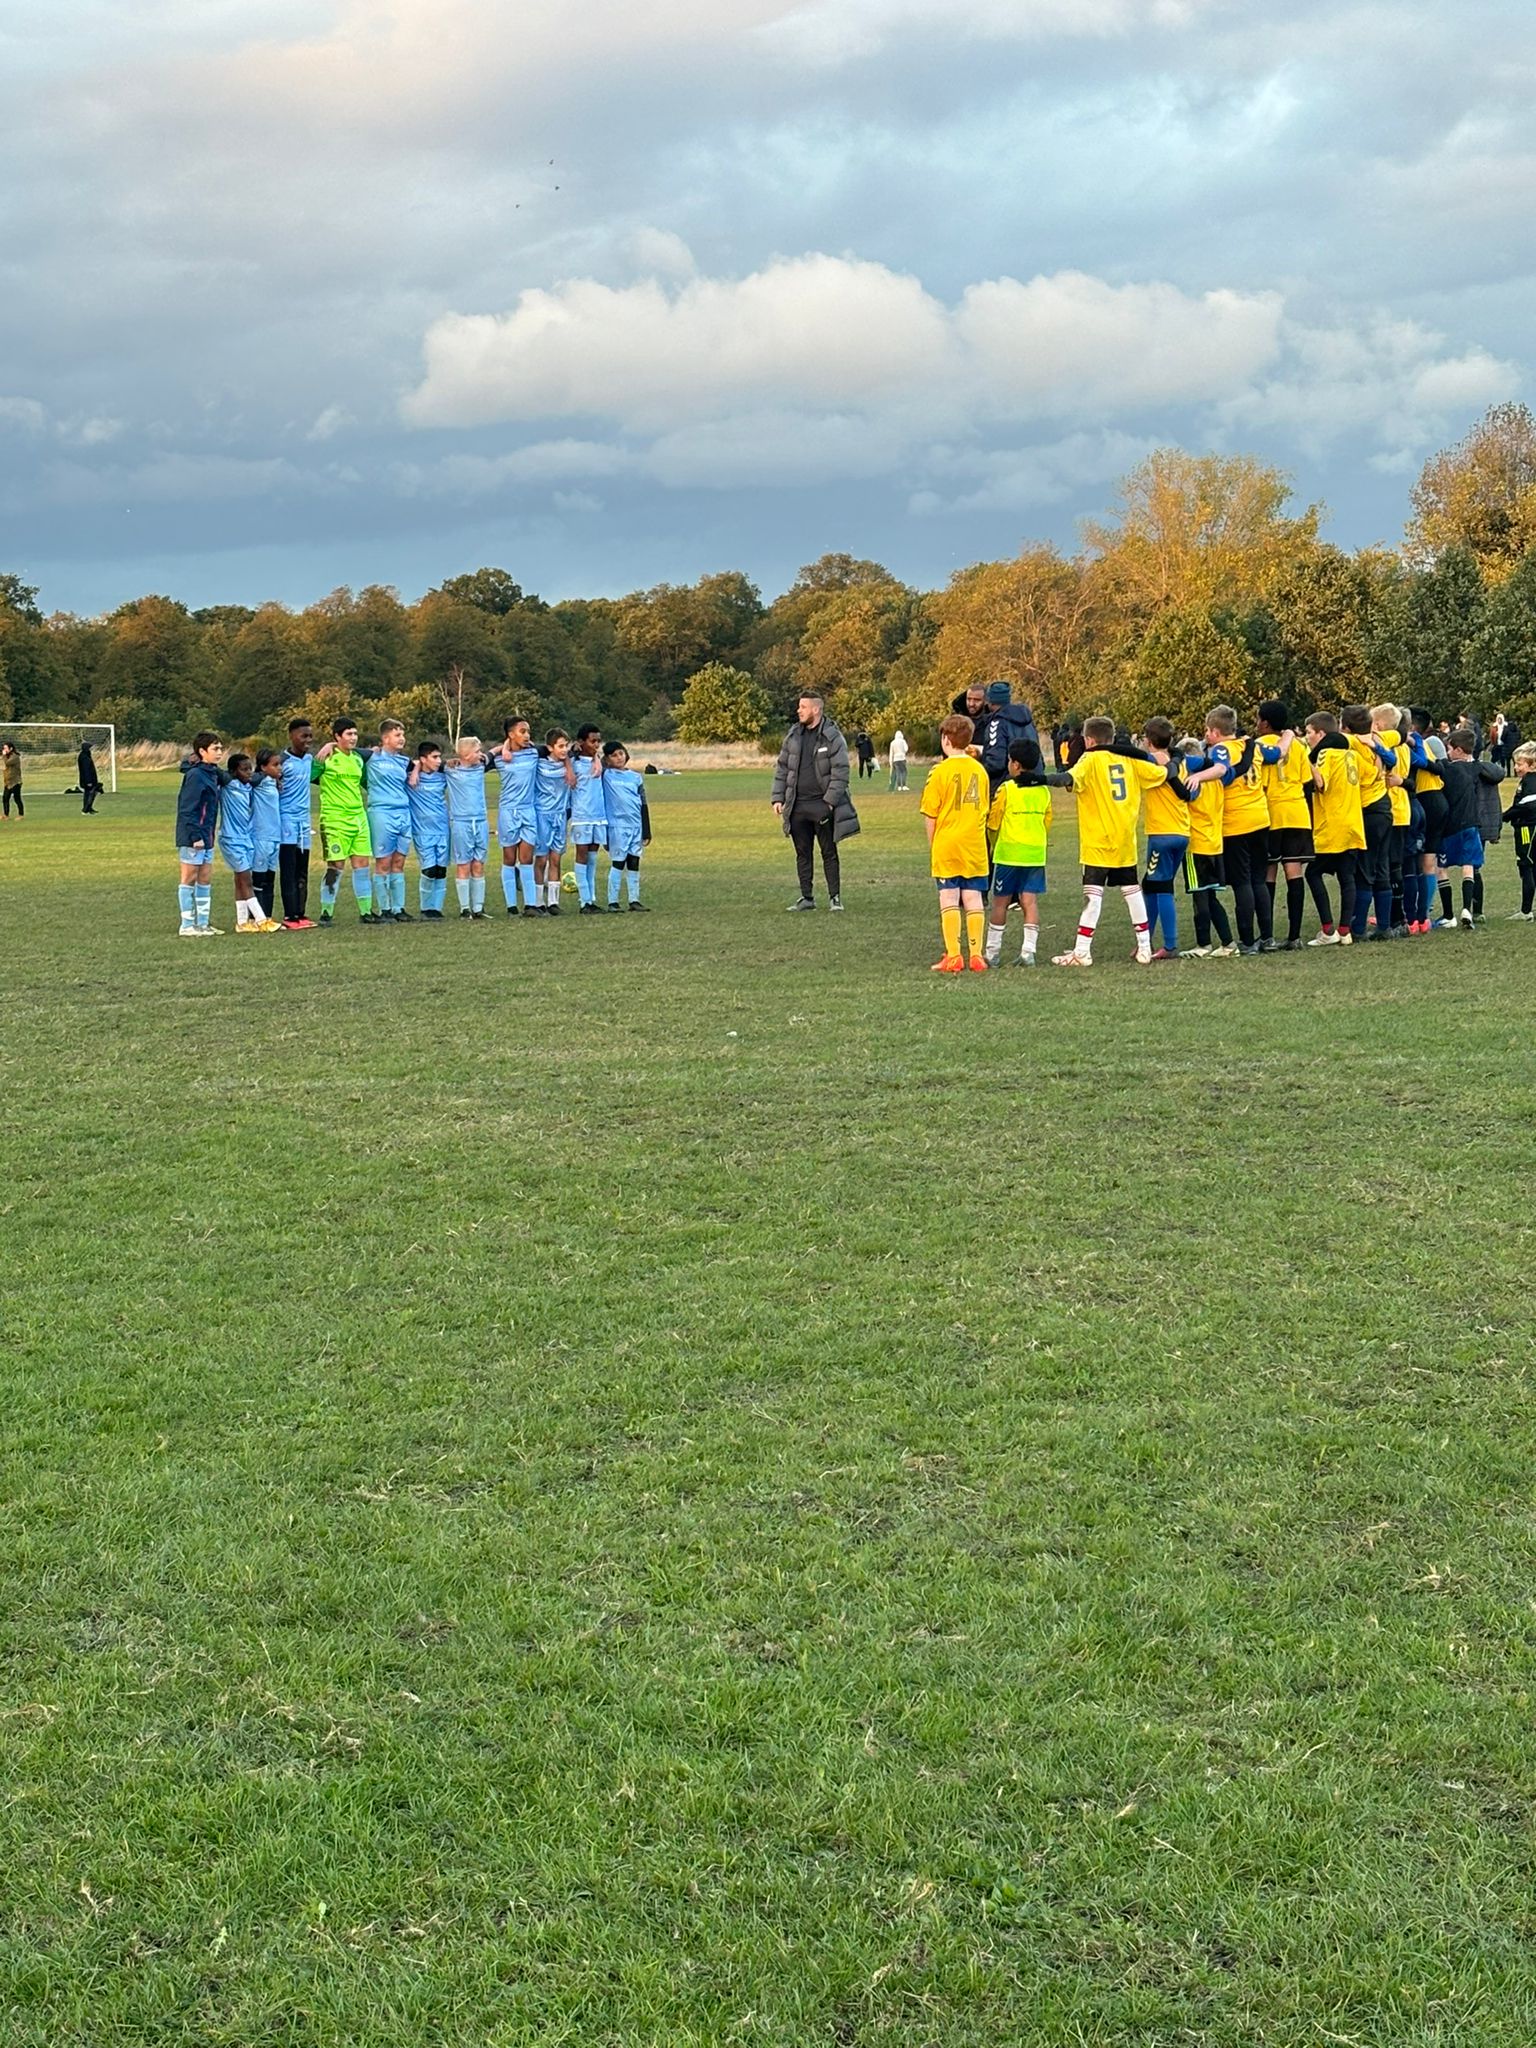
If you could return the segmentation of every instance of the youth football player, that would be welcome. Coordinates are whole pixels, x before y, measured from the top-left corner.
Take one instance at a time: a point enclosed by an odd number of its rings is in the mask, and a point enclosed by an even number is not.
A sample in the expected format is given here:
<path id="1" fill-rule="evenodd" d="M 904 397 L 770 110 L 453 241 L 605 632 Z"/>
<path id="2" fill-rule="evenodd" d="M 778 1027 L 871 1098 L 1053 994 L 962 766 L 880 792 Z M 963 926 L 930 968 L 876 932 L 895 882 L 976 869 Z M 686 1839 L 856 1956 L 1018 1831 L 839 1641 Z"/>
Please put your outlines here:
<path id="1" fill-rule="evenodd" d="M 1352 921 L 1356 903 L 1359 855 L 1366 843 L 1360 803 L 1358 756 L 1339 729 L 1339 720 L 1330 713 L 1317 711 L 1307 719 L 1305 730 L 1314 787 L 1313 814 L 1314 854 L 1305 876 L 1318 911 L 1321 930 L 1308 944 L 1311 948 L 1353 944 Z M 1336 923 L 1329 902 L 1326 877 L 1336 875 L 1339 887 L 1339 911 Z"/>
<path id="2" fill-rule="evenodd" d="M 1240 952 L 1246 955 L 1276 950 L 1273 934 L 1273 907 L 1268 885 L 1268 809 L 1256 759 L 1243 771 L 1239 765 L 1245 749 L 1238 733 L 1238 718 L 1233 706 L 1217 705 L 1208 714 L 1205 734 L 1207 761 L 1223 770 L 1223 857 L 1227 884 L 1232 888 Z"/>
<path id="3" fill-rule="evenodd" d="M 1475 758 L 1478 741 L 1477 733 L 1465 725 L 1454 728 L 1447 738 L 1447 759 L 1441 767 L 1447 805 L 1446 829 L 1442 840 L 1440 862 L 1448 880 L 1451 868 L 1462 868 L 1462 907 L 1459 924 L 1470 931 L 1483 907 L 1482 871 L 1485 847 L 1477 824 L 1480 782 L 1495 784 L 1503 779 L 1503 769 L 1494 762 Z"/>
<path id="4" fill-rule="evenodd" d="M 1449 888 L 1440 874 L 1439 856 L 1446 820 L 1446 805 L 1440 765 L 1446 757 L 1445 745 L 1426 710 L 1414 707 L 1409 734 L 1412 795 L 1423 813 L 1420 861 L 1421 887 L 1419 926 L 1421 934 L 1431 929 L 1437 881 L 1442 921 L 1452 923 L 1452 902 Z"/>
<path id="5" fill-rule="evenodd" d="M 1412 756 L 1401 731 L 1408 718 L 1395 704 L 1382 703 L 1370 708 L 1371 732 L 1380 754 L 1390 757 L 1390 768 L 1383 759 L 1391 817 L 1388 864 L 1391 895 L 1390 934 L 1396 938 L 1408 935 L 1408 902 L 1412 896 L 1415 927 L 1418 922 L 1419 875 L 1415 848 L 1410 871 L 1410 841 L 1413 805 L 1408 786 Z"/>
<path id="6" fill-rule="evenodd" d="M 221 793 L 218 841 L 220 856 L 234 877 L 237 935 L 270 929 L 257 900 L 253 880 L 254 858 L 253 812 L 254 763 L 249 753 L 237 752 L 228 756 Z"/>
<path id="7" fill-rule="evenodd" d="M 570 761 L 571 742 L 566 732 L 557 728 L 548 732 L 536 773 L 535 885 L 542 893 L 542 907 L 549 916 L 559 915 L 561 879 L 570 803 L 577 777 Z"/>
<path id="8" fill-rule="evenodd" d="M 1394 756 L 1380 745 L 1372 730 L 1370 710 L 1362 704 L 1348 704 L 1340 712 L 1339 723 L 1354 756 L 1357 769 L 1365 843 L 1357 857 L 1356 896 L 1350 934 L 1356 944 L 1365 939 L 1368 922 L 1374 911 L 1377 940 L 1389 939 L 1391 926 L 1391 880 L 1390 867 L 1392 815 L 1387 776 L 1397 770 Z"/>
<path id="9" fill-rule="evenodd" d="M 1224 807 L 1224 788 L 1219 775 L 1202 782 L 1197 779 L 1208 765 L 1200 742 L 1189 736 L 1179 742 L 1181 772 L 1190 791 L 1189 812 L 1190 841 L 1185 866 L 1186 890 L 1191 900 L 1196 942 L 1185 958 L 1232 957 L 1236 952 L 1233 932 L 1219 893 L 1225 885 L 1222 826 Z M 1218 942 L 1212 947 L 1213 931 Z"/>
<path id="10" fill-rule="evenodd" d="M 485 779 L 496 758 L 486 754 L 477 735 L 464 734 L 457 740 L 454 757 L 444 763 L 451 846 L 461 918 L 479 921 L 484 918 L 486 860 L 489 826 Z"/>
<path id="11" fill-rule="evenodd" d="M 970 750 L 975 727 L 965 714 L 950 714 L 939 727 L 943 757 L 927 777 L 920 800 L 930 854 L 930 870 L 938 887 L 943 951 L 932 972 L 955 975 L 966 971 L 967 963 L 961 949 L 962 910 L 972 972 L 985 972 L 984 941 L 989 862 L 987 826 L 992 800 L 988 773 Z"/>
<path id="12" fill-rule="evenodd" d="M 298 717 L 290 721 L 287 752 L 283 755 L 280 788 L 281 830 L 279 862 L 280 885 L 285 925 L 291 930 L 313 928 L 307 916 L 307 895 L 312 834 L 311 806 L 313 729 L 308 718 Z"/>
<path id="13" fill-rule="evenodd" d="M 264 922 L 273 930 L 280 928 L 274 921 L 276 875 L 279 864 L 282 833 L 281 800 L 282 756 L 277 748 L 267 747 L 257 751 L 252 796 L 253 884 Z"/>
<path id="14" fill-rule="evenodd" d="M 205 730 L 194 737 L 190 757 L 184 765 L 177 806 L 176 831 L 180 877 L 178 897 L 180 916 L 179 937 L 221 936 L 210 923 L 212 868 L 221 797 L 223 745 L 217 734 Z"/>
<path id="15" fill-rule="evenodd" d="M 1077 794 L 1079 839 L 1085 897 L 1074 949 L 1054 958 L 1057 966 L 1085 968 L 1092 966 L 1092 946 L 1107 887 L 1118 887 L 1124 898 L 1134 928 L 1136 964 L 1150 964 L 1151 954 L 1148 914 L 1137 871 L 1137 827 L 1143 793 L 1167 781 L 1166 769 L 1151 762 L 1107 752 L 1116 737 L 1114 721 L 1105 717 L 1091 717 L 1083 723 L 1084 752 L 1069 773 Z"/>
<path id="16" fill-rule="evenodd" d="M 349 863 L 360 922 L 374 922 L 371 867 L 372 847 L 366 804 L 367 777 L 355 719 L 343 714 L 333 721 L 333 738 L 316 751 L 314 771 L 320 794 L 320 821 L 326 861 L 321 893 L 321 926 L 331 925 L 342 875 Z"/>
<path id="17" fill-rule="evenodd" d="M 1148 906 L 1151 939 L 1158 942 L 1152 954 L 1153 961 L 1178 959 L 1179 947 L 1175 884 L 1186 859 L 1190 842 L 1190 800 L 1193 793 L 1184 782 L 1172 754 L 1174 728 L 1167 718 L 1155 717 L 1146 722 L 1141 741 L 1155 763 L 1165 769 L 1167 781 L 1146 791 L 1145 801 L 1146 858 L 1142 889 Z"/>
<path id="18" fill-rule="evenodd" d="M 1008 749 L 1008 777 L 993 798 L 987 822 L 992 842 L 992 905 L 986 930 L 984 957 L 989 967 L 1000 959 L 1009 907 L 1017 901 L 1024 921 L 1019 966 L 1035 965 L 1039 933 L 1039 900 L 1046 891 L 1048 837 L 1053 814 L 1050 790 L 1042 773 L 1040 749 L 1034 741 L 1017 740 Z"/>
<path id="19" fill-rule="evenodd" d="M 606 844 L 606 822 L 602 786 L 602 736 L 598 727 L 588 724 L 580 728 L 570 762 L 576 779 L 571 798 L 570 836 L 575 848 L 575 875 L 580 903 L 580 914 L 601 914 L 596 900 L 597 850 Z"/>
<path id="20" fill-rule="evenodd" d="M 424 920 L 442 921 L 447 885 L 447 871 L 451 850 L 447 783 L 441 746 L 430 739 L 419 746 L 415 763 L 408 773 L 407 784 L 412 834 L 418 861 L 419 912 Z"/>
<path id="21" fill-rule="evenodd" d="M 405 908 L 405 864 L 411 841 L 409 778 L 412 766 L 402 722 L 388 719 L 381 726 L 379 746 L 365 753 L 368 822 L 375 863 L 375 882 L 380 918 L 388 922 L 413 921 Z"/>
<path id="22" fill-rule="evenodd" d="M 1299 950 L 1307 895 L 1305 873 L 1314 850 L 1308 794 L 1312 786 L 1311 761 L 1301 737 L 1292 729 L 1288 709 L 1280 700 L 1267 700 L 1259 706 L 1257 721 L 1259 774 L 1269 816 L 1267 881 L 1272 901 L 1282 867 L 1286 881 L 1287 936 L 1281 950 Z"/>
<path id="23" fill-rule="evenodd" d="M 499 793 L 497 833 L 501 848 L 501 877 L 507 916 L 516 916 L 518 890 L 521 885 L 524 916 L 538 915 L 543 906 L 539 903 L 535 867 L 537 832 L 537 778 L 539 757 L 527 719 L 516 716 L 505 723 L 503 743 L 493 760 L 499 771 Z"/>
<path id="24" fill-rule="evenodd" d="M 645 911 L 648 907 L 640 900 L 640 867 L 642 850 L 651 838 L 643 775 L 629 767 L 628 749 L 615 740 L 603 747 L 601 780 L 603 792 L 610 865 L 608 879 L 608 911 L 619 911 L 620 875 L 626 877 L 629 911 Z"/>
<path id="25" fill-rule="evenodd" d="M 1514 848 L 1521 888 L 1520 910 L 1509 914 L 1512 919 L 1530 922 L 1536 909 L 1536 744 L 1526 743 L 1515 748 L 1511 765 L 1517 780 L 1516 791 L 1503 817 L 1512 827 Z"/>

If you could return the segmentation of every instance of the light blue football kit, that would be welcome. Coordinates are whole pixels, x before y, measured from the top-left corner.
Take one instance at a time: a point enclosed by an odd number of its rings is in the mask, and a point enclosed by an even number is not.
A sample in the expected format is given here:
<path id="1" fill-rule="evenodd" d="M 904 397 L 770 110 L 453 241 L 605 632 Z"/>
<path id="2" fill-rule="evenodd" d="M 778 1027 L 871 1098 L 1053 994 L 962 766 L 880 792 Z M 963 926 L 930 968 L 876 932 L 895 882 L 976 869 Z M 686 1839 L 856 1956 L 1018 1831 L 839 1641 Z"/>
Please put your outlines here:
<path id="1" fill-rule="evenodd" d="M 466 765 L 454 760 L 445 765 L 452 859 L 458 866 L 485 861 L 489 840 L 489 825 L 485 778 L 494 762 L 484 759 Z M 461 909 L 483 915 L 485 884 L 484 875 L 457 878 L 456 887 Z"/>
<path id="2" fill-rule="evenodd" d="M 250 873 L 254 865 L 254 846 L 252 826 L 252 785 L 230 777 L 224 784 L 221 792 L 218 837 L 218 850 L 227 867 L 234 873 Z"/>
<path id="3" fill-rule="evenodd" d="M 440 769 L 433 771 L 419 770 L 415 784 L 408 786 L 408 803 L 413 837 L 419 865 L 419 907 L 422 912 L 441 912 L 446 898 L 446 871 L 450 858 L 451 843 L 446 773 Z"/>
<path id="4" fill-rule="evenodd" d="M 282 836 L 280 784 L 264 772 L 259 771 L 252 785 L 252 814 L 251 819 L 253 872 L 260 874 L 271 873 L 277 868 L 279 848 Z"/>
<path id="5" fill-rule="evenodd" d="M 565 762 L 546 757 L 540 759 L 536 773 L 536 825 L 535 850 L 540 857 L 564 852 L 567 839 L 567 824 L 571 794 Z"/>
<path id="6" fill-rule="evenodd" d="M 640 898 L 639 861 L 642 849 L 644 812 L 644 778 L 640 772 L 630 769 L 605 768 L 602 777 L 607 825 L 607 840 L 610 863 L 608 882 L 608 902 L 617 906 L 620 890 L 620 876 L 628 862 L 628 900 L 635 904 Z"/>
<path id="7" fill-rule="evenodd" d="M 409 852 L 411 836 L 411 818 L 407 778 L 412 764 L 411 757 L 404 751 L 390 752 L 378 747 L 367 752 L 367 807 L 373 851 L 376 858 L 402 856 Z"/>

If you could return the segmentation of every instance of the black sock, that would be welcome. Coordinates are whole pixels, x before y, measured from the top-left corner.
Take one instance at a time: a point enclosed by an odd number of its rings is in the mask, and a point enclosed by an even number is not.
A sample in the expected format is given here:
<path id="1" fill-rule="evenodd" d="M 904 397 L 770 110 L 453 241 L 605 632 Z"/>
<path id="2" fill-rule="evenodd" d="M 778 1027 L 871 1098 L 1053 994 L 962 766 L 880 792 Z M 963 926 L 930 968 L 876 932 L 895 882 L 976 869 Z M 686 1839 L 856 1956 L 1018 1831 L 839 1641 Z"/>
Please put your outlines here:
<path id="1" fill-rule="evenodd" d="M 1441 880 L 1438 884 L 1442 918 L 1449 919 L 1453 916 L 1453 901 L 1450 887 L 1447 881 Z"/>
<path id="2" fill-rule="evenodd" d="M 1472 879 L 1464 877 L 1462 883 L 1462 904 L 1464 912 L 1471 913 L 1473 906 L 1474 885 Z"/>
<path id="3" fill-rule="evenodd" d="M 1484 906 L 1484 897 L 1483 876 L 1480 869 L 1474 876 L 1472 885 L 1473 895 L 1473 907 L 1474 916 L 1482 917 Z"/>
<path id="4" fill-rule="evenodd" d="M 1304 917 L 1306 898 L 1306 883 L 1300 876 L 1287 879 L 1286 888 L 1288 931 L 1288 942 L 1293 944 L 1299 940 Z"/>

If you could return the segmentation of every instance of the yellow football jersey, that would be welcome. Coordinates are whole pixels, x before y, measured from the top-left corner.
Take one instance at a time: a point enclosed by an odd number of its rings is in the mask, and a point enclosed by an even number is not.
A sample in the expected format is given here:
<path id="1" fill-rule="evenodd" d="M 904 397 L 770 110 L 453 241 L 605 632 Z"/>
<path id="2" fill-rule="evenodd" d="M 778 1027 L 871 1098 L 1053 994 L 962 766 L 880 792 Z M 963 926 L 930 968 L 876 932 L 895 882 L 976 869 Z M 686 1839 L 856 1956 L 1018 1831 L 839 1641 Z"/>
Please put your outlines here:
<path id="1" fill-rule="evenodd" d="M 935 876 L 985 877 L 991 867 L 985 831 L 991 802 L 988 776 L 978 761 L 968 754 L 948 756 L 931 770 L 924 785 L 920 803 L 921 814 L 936 820 L 931 849 L 931 873 Z"/>
<path id="2" fill-rule="evenodd" d="M 1396 728 L 1387 728 L 1374 735 L 1381 745 L 1392 750 L 1396 759 L 1396 773 L 1406 779 L 1410 765 L 1409 751 Z M 1405 781 L 1403 785 L 1388 787 L 1387 793 L 1391 806 L 1393 825 L 1408 825 L 1410 818 L 1410 801 Z"/>
<path id="3" fill-rule="evenodd" d="M 1345 734 L 1355 760 L 1362 808 L 1380 800 L 1386 794 L 1384 773 L 1381 762 L 1375 750 L 1374 738 L 1353 734 Z"/>
<path id="4" fill-rule="evenodd" d="M 1223 787 L 1223 837 L 1228 839 L 1254 832 L 1269 824 L 1269 811 L 1260 777 L 1258 756 L 1256 750 L 1250 768 Z M 1235 766 L 1239 763 L 1246 749 L 1246 742 L 1239 736 L 1210 744 L 1207 751 L 1212 762 Z"/>
<path id="5" fill-rule="evenodd" d="M 1260 779 L 1265 794 L 1270 826 L 1278 829 L 1310 829 L 1311 816 L 1306 793 L 1311 786 L 1311 764 L 1305 747 L 1299 737 L 1295 737 L 1277 762 L 1260 761 Z M 1259 742 L 1261 748 L 1279 746 L 1280 735 L 1266 735 Z"/>
<path id="6" fill-rule="evenodd" d="M 1365 847 L 1365 837 L 1361 812 L 1358 755 L 1354 748 L 1325 747 L 1317 755 L 1314 766 L 1318 782 L 1314 795 L 1313 816 L 1314 847 L 1318 854 L 1335 854 Z"/>
<path id="7" fill-rule="evenodd" d="M 1085 752 L 1070 772 L 1077 795 L 1080 859 L 1085 867 L 1133 868 L 1137 860 L 1137 825 L 1143 791 L 1166 781 L 1166 771 L 1157 765 L 1114 755 L 1098 747 Z"/>
<path id="8" fill-rule="evenodd" d="M 1186 837 L 1190 835 L 1190 806 L 1166 781 L 1146 791 L 1144 826 L 1148 835 Z"/>
<path id="9" fill-rule="evenodd" d="M 1208 855 L 1220 854 L 1223 849 L 1224 792 L 1221 783 L 1214 781 L 1201 785 L 1189 807 L 1190 853 Z"/>

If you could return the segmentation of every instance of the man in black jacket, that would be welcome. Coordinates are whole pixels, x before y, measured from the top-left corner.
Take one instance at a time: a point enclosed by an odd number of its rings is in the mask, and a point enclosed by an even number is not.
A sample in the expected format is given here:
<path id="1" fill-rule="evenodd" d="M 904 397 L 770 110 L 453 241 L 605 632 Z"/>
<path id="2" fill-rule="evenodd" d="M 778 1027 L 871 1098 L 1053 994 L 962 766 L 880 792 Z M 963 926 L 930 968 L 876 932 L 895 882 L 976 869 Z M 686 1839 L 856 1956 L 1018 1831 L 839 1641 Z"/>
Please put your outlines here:
<path id="1" fill-rule="evenodd" d="M 798 700 L 796 719 L 786 735 L 775 770 L 772 792 L 773 809 L 795 846 L 800 896 L 789 908 L 800 912 L 814 910 L 814 849 L 819 844 L 831 910 L 841 911 L 839 842 L 859 831 L 859 823 L 849 796 L 849 756 L 846 741 L 836 724 L 826 717 L 822 697 L 808 692 Z"/>

